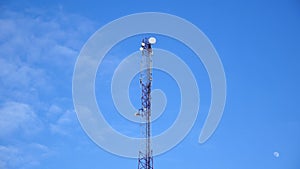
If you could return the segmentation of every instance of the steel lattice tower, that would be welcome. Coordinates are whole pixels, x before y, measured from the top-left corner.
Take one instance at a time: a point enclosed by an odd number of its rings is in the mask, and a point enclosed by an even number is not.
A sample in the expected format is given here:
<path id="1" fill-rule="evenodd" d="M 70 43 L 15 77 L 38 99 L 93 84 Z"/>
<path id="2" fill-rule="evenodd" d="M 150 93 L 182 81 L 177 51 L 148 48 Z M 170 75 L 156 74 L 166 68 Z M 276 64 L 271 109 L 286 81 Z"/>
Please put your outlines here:
<path id="1" fill-rule="evenodd" d="M 148 38 L 144 38 L 142 41 L 140 50 L 142 54 L 141 59 L 140 83 L 140 85 L 142 90 L 142 94 L 141 99 L 142 106 L 139 110 L 139 111 L 136 115 L 140 116 L 142 121 L 141 124 L 141 128 L 142 146 L 140 151 L 139 152 L 138 165 L 138 169 L 153 169 L 153 159 L 151 145 L 151 96 L 152 74 L 152 57 L 153 53 L 152 50 L 152 46 L 156 41 L 156 39 L 152 37 Z"/>

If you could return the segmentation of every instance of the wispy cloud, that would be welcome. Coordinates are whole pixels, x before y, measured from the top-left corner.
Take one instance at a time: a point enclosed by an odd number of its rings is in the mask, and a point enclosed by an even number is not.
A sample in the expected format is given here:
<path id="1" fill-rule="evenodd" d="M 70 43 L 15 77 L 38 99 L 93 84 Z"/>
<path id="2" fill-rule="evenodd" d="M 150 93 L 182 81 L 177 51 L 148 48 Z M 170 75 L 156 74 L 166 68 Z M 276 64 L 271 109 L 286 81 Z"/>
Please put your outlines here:
<path id="1" fill-rule="evenodd" d="M 14 145 L 4 146 L 0 145 L 0 168 L 3 169 L 18 168 L 23 169 L 28 168 L 39 165 L 39 160 L 40 160 L 52 154 L 52 151 L 46 146 L 41 144 L 35 143 L 31 143 L 29 144 Z"/>
<path id="2" fill-rule="evenodd" d="M 37 113 L 40 115 L 40 109 L 46 112 L 53 103 L 50 101 L 58 100 L 63 97 L 67 98 L 71 101 L 71 83 L 73 68 L 76 59 L 80 49 L 86 40 L 95 29 L 93 22 L 86 18 L 77 15 L 64 13 L 60 8 L 52 11 L 43 9 L 27 9 L 17 12 L 4 8 L 5 10 L 1 11 L 0 22 L 0 89 L 0 102 L 19 102 L 29 104 L 33 109 L 37 109 Z"/>
<path id="3" fill-rule="evenodd" d="M 43 126 L 41 122 L 38 118 L 36 114 L 29 105 L 21 103 L 13 102 L 7 102 L 0 107 L 0 138 L 4 138 L 5 137 L 13 135 L 11 134 L 20 133 L 26 135 L 30 135 L 36 133 L 41 130 Z"/>
<path id="4" fill-rule="evenodd" d="M 73 130 L 74 130 L 74 121 L 76 121 L 76 116 L 74 111 L 70 110 L 66 110 L 66 111 L 60 113 L 60 114 L 53 123 L 50 124 L 50 131 L 55 134 L 65 135 L 69 135 L 68 131 Z"/>
<path id="5" fill-rule="evenodd" d="M 49 90 L 49 87 L 47 85 L 47 79 L 50 79 L 45 72 L 46 71 L 39 68 L 35 68 L 25 63 L 20 63 L 20 61 L 10 61 L 4 58 L 0 58 L 0 64 L 1 68 L 0 73 L 0 83 L 1 87 L 0 89 L 1 93 L 0 100 L 7 101 L 11 100 L 24 102 L 37 101 L 38 94 L 38 90 L 42 88 L 45 90 Z"/>
<path id="6" fill-rule="evenodd" d="M 54 10 L 30 8 L 19 11 L 10 10 L 8 7 L 1 11 L 0 22 L 0 111 L 0 168 L 6 169 L 11 168 L 30 168 L 30 166 L 38 165 L 40 159 L 48 154 L 51 150 L 51 143 L 44 141 L 38 141 L 34 138 L 43 137 L 48 137 L 52 135 L 67 136 L 69 132 L 74 132 L 74 127 L 77 123 L 75 113 L 72 106 L 71 91 L 71 83 L 73 68 L 76 59 L 80 49 L 91 34 L 95 29 L 95 24 L 88 19 L 78 15 L 66 13 L 60 8 Z"/>
<path id="7" fill-rule="evenodd" d="M 2 97 L 0 99 L 16 99 L 23 98 L 25 94 L 32 97 L 37 93 L 31 92 L 34 90 L 39 92 L 41 91 L 50 93 L 55 92 L 57 85 L 62 85 L 67 80 L 71 81 L 74 63 L 81 47 L 94 28 L 92 22 L 87 19 L 80 16 L 70 14 L 66 14 L 62 11 L 50 12 L 46 10 L 28 9 L 18 12 L 7 10 L 3 11 L 0 20 L 0 64 L 1 68 L 0 73 Z M 19 90 L 22 94 L 18 93 Z"/>

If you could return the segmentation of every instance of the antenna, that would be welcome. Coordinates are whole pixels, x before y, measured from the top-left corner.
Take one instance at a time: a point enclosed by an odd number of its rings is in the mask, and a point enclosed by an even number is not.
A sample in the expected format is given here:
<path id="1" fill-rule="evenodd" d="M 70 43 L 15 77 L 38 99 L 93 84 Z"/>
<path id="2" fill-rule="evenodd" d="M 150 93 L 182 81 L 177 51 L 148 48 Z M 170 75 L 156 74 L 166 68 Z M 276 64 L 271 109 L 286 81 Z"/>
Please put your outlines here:
<path id="1" fill-rule="evenodd" d="M 153 37 L 149 37 L 151 38 L 145 38 L 142 40 L 140 50 L 142 55 L 141 58 L 140 82 L 141 90 L 142 88 L 142 93 L 141 100 L 142 106 L 139 110 L 135 115 L 140 117 L 141 119 L 141 124 L 140 122 L 141 128 L 142 146 L 139 152 L 138 165 L 138 169 L 153 169 L 153 159 L 151 145 L 151 96 L 152 74 L 152 56 L 153 54 L 152 49 L 152 45 L 156 43 L 156 39 Z"/>

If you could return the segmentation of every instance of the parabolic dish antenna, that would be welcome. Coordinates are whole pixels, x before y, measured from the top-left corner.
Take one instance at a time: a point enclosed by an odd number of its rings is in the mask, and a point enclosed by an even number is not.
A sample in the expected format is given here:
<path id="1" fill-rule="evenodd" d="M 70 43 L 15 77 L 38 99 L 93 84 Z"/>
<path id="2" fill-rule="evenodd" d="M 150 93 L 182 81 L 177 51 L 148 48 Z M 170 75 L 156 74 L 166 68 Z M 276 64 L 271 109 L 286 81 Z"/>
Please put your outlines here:
<path id="1" fill-rule="evenodd" d="M 151 44 L 155 44 L 156 42 L 156 38 L 152 37 L 151 36 L 148 40 L 149 43 Z"/>

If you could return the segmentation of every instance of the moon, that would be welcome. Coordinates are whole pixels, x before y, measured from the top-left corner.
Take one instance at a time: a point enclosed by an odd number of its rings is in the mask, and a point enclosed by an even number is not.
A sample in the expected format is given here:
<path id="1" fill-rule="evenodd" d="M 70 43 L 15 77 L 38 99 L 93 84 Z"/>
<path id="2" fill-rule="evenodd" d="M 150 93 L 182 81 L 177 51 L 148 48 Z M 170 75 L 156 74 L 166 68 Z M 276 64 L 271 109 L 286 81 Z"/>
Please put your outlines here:
<path id="1" fill-rule="evenodd" d="M 280 153 L 276 151 L 272 154 L 277 158 L 278 158 L 280 154 L 278 154 Z"/>

